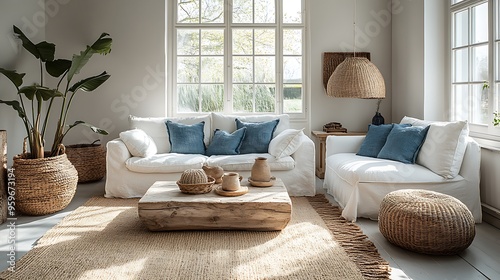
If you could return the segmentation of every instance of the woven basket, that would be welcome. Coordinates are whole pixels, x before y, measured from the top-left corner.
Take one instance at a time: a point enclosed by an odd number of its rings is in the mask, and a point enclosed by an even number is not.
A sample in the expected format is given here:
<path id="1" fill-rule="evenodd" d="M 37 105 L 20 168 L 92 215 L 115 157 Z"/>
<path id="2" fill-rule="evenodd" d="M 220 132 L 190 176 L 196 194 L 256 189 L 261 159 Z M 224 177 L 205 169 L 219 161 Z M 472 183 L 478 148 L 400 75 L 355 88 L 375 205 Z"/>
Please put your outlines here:
<path id="1" fill-rule="evenodd" d="M 98 144 L 80 144 L 78 145 L 70 145 L 66 147 L 66 154 L 69 160 L 74 166 L 78 172 L 78 182 L 83 183 L 97 181 L 102 180 L 106 173 L 106 149 L 102 145 Z"/>
<path id="2" fill-rule="evenodd" d="M 206 175 L 203 169 L 188 169 L 182 173 L 181 178 L 177 182 L 177 184 L 182 193 L 191 194 L 201 194 L 210 192 L 215 182 L 214 178 Z"/>
<path id="3" fill-rule="evenodd" d="M 67 158 L 66 153 L 56 156 L 37 159 L 31 159 L 27 158 L 27 154 L 18 155 L 14 157 L 14 162 L 13 167 L 16 180 L 16 210 L 29 215 L 44 215 L 53 213 L 62 210 L 70 203 L 76 191 L 78 176 L 77 171 Z"/>
<path id="4" fill-rule="evenodd" d="M 421 190 L 400 190 L 392 192 L 385 196 L 380 206 L 379 219 L 379 230 L 388 241 L 406 249 L 417 252 L 434 255 L 454 255 L 466 249 L 473 241 L 475 234 L 475 224 L 473 215 L 461 201 L 451 196 L 431 191 Z"/>

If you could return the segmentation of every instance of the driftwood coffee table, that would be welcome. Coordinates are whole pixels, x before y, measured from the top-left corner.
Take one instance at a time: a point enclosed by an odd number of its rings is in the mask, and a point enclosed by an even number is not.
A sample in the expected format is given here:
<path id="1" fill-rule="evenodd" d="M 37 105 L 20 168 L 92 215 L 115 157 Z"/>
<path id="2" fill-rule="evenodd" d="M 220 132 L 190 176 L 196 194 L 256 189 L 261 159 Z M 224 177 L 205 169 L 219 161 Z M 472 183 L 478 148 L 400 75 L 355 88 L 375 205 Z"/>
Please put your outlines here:
<path id="1" fill-rule="evenodd" d="M 147 228 L 152 231 L 183 230 L 210 230 L 217 229 L 267 231 L 281 230 L 290 222 L 292 204 L 285 187 L 281 179 L 277 179 L 272 187 L 261 188 L 249 186 L 249 192 L 245 195 L 234 197 L 227 197 L 218 195 L 213 191 L 206 194 L 198 194 L 194 195 L 181 193 L 175 182 L 171 181 L 159 181 L 154 183 L 140 200 L 138 204 L 138 215 Z M 248 182 L 243 179 L 242 186 L 248 186 Z"/>

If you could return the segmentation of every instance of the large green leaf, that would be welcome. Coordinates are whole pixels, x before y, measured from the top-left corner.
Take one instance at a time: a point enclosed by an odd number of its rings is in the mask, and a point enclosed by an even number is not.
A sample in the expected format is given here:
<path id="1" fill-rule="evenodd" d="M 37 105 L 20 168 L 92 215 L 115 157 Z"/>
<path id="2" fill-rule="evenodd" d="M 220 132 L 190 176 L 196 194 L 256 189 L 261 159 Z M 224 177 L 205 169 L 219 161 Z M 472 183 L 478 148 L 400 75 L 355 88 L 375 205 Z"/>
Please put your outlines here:
<path id="1" fill-rule="evenodd" d="M 95 90 L 97 88 L 105 82 L 110 76 L 110 75 L 105 72 L 104 72 L 100 74 L 92 77 L 87 78 L 76 83 L 69 89 L 69 91 L 74 92 L 75 92 L 80 89 L 87 92 Z"/>
<path id="2" fill-rule="evenodd" d="M 20 95 L 21 93 L 25 95 L 27 99 L 32 100 L 36 97 L 37 100 L 43 100 L 45 101 L 50 99 L 54 97 L 62 97 L 63 95 L 62 93 L 54 89 L 51 89 L 37 85 L 30 85 L 32 86 L 28 86 L 22 87 L 19 91 Z"/>
<path id="3" fill-rule="evenodd" d="M 20 118 L 23 119 L 26 117 L 25 113 L 21 106 L 19 102 L 14 100 L 15 101 L 6 101 L 0 100 L 0 103 L 2 103 L 10 106 L 17 111 Z"/>
<path id="4" fill-rule="evenodd" d="M 36 47 L 40 55 L 41 60 L 44 62 L 52 61 L 54 60 L 55 52 L 55 44 L 46 42 L 47 41 L 44 41 L 37 44 Z"/>
<path id="5" fill-rule="evenodd" d="M 38 59 L 40 59 L 44 62 L 51 61 L 54 59 L 55 49 L 55 45 L 51 43 L 44 41 L 37 44 L 36 45 L 28 39 L 24 33 L 17 27 L 13 25 L 14 32 L 17 36 L 17 37 L 21 39 L 23 47 L 32 54 Z"/>
<path id="6" fill-rule="evenodd" d="M 58 77 L 70 69 L 71 65 L 71 61 L 66 59 L 59 59 L 55 60 L 46 62 L 45 66 L 48 73 L 53 77 Z"/>
<path id="7" fill-rule="evenodd" d="M 95 133 L 103 135 L 108 135 L 108 132 L 105 130 L 94 126 L 90 124 L 83 121 L 76 121 L 71 125 L 69 125 L 69 129 L 70 129 L 78 125 L 83 125 L 88 127 Z"/>
<path id="8" fill-rule="evenodd" d="M 106 33 L 102 33 L 101 35 L 92 46 L 87 46 L 87 48 L 78 55 L 73 55 L 72 64 L 67 77 L 68 81 L 71 81 L 74 75 L 78 74 L 80 71 L 86 64 L 89 61 L 93 54 L 97 53 L 102 54 L 108 54 L 111 50 L 111 38 L 106 37 L 110 35 Z"/>
<path id="9" fill-rule="evenodd" d="M 37 59 L 40 58 L 40 54 L 35 44 L 31 42 L 19 28 L 15 26 L 13 26 L 14 33 L 18 36 L 17 37 L 21 39 L 23 47 L 37 58 Z"/>
<path id="10" fill-rule="evenodd" d="M 0 69 L 0 73 L 1 73 L 5 76 L 18 88 L 22 85 L 23 81 L 23 77 L 25 76 L 25 73 L 17 73 L 16 71 L 8 70 L 1 68 Z"/>
<path id="11" fill-rule="evenodd" d="M 110 35 L 107 33 L 102 33 L 99 38 L 91 47 L 95 52 L 101 54 L 101 55 L 105 55 L 111 52 L 112 38 L 109 38 Z"/>

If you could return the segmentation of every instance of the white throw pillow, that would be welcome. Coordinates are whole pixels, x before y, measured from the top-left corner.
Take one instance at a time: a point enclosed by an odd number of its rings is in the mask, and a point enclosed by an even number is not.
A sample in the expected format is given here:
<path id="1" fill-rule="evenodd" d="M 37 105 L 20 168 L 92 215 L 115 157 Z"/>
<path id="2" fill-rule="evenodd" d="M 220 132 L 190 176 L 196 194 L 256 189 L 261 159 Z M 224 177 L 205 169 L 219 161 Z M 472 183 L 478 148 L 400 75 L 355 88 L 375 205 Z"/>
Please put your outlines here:
<path id="1" fill-rule="evenodd" d="M 421 126 L 430 125 L 427 135 L 417 158 L 416 163 L 425 167 L 431 170 L 435 173 L 445 178 L 451 179 L 457 176 L 460 170 L 467 145 L 466 138 L 469 133 L 467 121 L 443 122 L 430 122 L 408 117 L 404 117 L 400 123 L 409 123 L 415 126 Z"/>
<path id="2" fill-rule="evenodd" d="M 157 152 L 157 148 L 154 142 L 150 136 L 146 134 L 143 130 L 139 129 L 131 129 L 133 130 L 128 130 L 120 133 L 119 135 L 120 139 L 124 142 L 128 149 L 131 154 L 135 157 L 149 157 L 155 155 Z"/>
<path id="3" fill-rule="evenodd" d="M 277 159 L 283 158 L 292 154 L 298 149 L 301 144 L 301 136 L 305 134 L 303 134 L 303 129 L 298 130 L 296 129 L 286 129 L 270 141 L 269 145 L 268 152 L 272 155 Z"/>

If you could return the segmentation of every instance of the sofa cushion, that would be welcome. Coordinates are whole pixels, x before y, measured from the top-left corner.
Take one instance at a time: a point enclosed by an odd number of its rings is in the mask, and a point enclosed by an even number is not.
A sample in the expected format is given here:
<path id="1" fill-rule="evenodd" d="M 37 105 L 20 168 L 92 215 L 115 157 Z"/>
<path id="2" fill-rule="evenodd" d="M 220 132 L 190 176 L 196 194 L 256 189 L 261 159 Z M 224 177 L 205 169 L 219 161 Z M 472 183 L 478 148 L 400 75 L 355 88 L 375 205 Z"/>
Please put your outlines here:
<path id="1" fill-rule="evenodd" d="M 222 167 L 225 171 L 251 171 L 253 165 L 257 157 L 263 157 L 267 158 L 268 165 L 270 166 L 271 171 L 284 170 L 291 170 L 295 168 L 295 162 L 293 158 L 289 156 L 281 158 L 278 160 L 273 156 L 267 153 L 262 154 L 258 153 L 252 154 L 246 154 L 226 156 L 221 155 L 217 156 L 212 156 L 207 159 L 207 164 L 210 166 L 218 166 Z"/>
<path id="2" fill-rule="evenodd" d="M 244 122 L 236 118 L 235 122 L 238 129 L 246 127 L 246 132 L 241 144 L 240 152 L 241 154 L 258 153 L 267 153 L 268 151 L 269 144 L 273 136 L 273 133 L 276 127 L 279 122 L 279 119 L 277 119 L 265 122 Z"/>
<path id="3" fill-rule="evenodd" d="M 299 130 L 295 129 L 287 129 L 279 134 L 274 138 L 270 141 L 268 150 L 270 154 L 274 156 L 277 159 L 292 155 L 299 148 L 302 142 L 301 138 L 304 134 L 302 129 Z"/>
<path id="4" fill-rule="evenodd" d="M 371 182 L 386 182 L 392 184 L 396 187 L 401 188 L 398 183 L 416 183 L 421 182 L 432 183 L 445 182 L 447 180 L 426 168 L 417 164 L 410 165 L 397 161 L 391 161 L 383 159 L 360 156 L 350 153 L 341 153 L 333 155 L 328 158 L 329 170 L 333 170 L 341 178 L 352 186 L 356 186 L 358 183 Z M 456 180 L 463 179 L 461 176 L 457 176 Z"/>
<path id="5" fill-rule="evenodd" d="M 422 126 L 429 125 L 429 130 L 417 158 L 416 163 L 426 167 L 438 174 L 446 178 L 453 178 L 458 175 L 460 170 L 467 145 L 466 138 L 469 132 L 467 121 L 443 122 L 435 122 L 425 121 L 405 116 L 400 123 L 409 123 Z"/>
<path id="6" fill-rule="evenodd" d="M 134 157 L 129 158 L 125 163 L 126 167 L 131 171 L 141 173 L 181 173 L 185 170 L 190 169 L 200 169 L 207 160 L 207 156 L 196 154 L 188 154 L 166 153 L 164 154 L 157 154 L 148 158 Z"/>
<path id="7" fill-rule="evenodd" d="M 235 121 L 237 118 L 244 122 L 264 122 L 279 119 L 279 122 L 273 134 L 273 138 L 275 137 L 286 129 L 290 128 L 290 122 L 289 115 L 285 114 L 275 115 L 258 115 L 248 116 L 228 115 L 220 113 L 211 113 L 212 121 L 212 132 L 216 129 L 225 130 L 223 131 L 232 132 L 237 129 Z"/>
<path id="8" fill-rule="evenodd" d="M 236 155 L 240 153 L 240 149 L 242 141 L 245 135 L 246 127 L 237 130 L 232 133 L 230 133 L 217 129 L 214 132 L 214 136 L 213 136 L 210 144 L 207 148 L 206 153 L 207 156 L 216 155 Z"/>
<path id="9" fill-rule="evenodd" d="M 147 133 L 154 141 L 157 147 L 158 153 L 166 153 L 170 152 L 170 145 L 168 133 L 167 128 L 165 124 L 167 120 L 177 123 L 188 124 L 195 124 L 203 121 L 205 122 L 204 131 L 204 141 L 205 145 L 209 144 L 210 135 L 212 130 L 211 129 L 211 120 L 210 115 L 205 115 L 203 116 L 195 117 L 177 118 L 153 117 L 149 118 L 145 118 L 133 116 L 129 116 L 129 124 L 131 129 L 137 128 L 141 129 Z"/>
<path id="10" fill-rule="evenodd" d="M 132 156 L 139 157 L 148 157 L 153 155 L 157 153 L 157 148 L 154 142 L 149 135 L 146 134 L 143 130 L 139 129 L 132 129 L 119 133 L 119 137 L 124 143 Z"/>
<path id="11" fill-rule="evenodd" d="M 380 158 L 399 161 L 405 163 L 414 164 L 416 160 L 417 156 L 425 138 L 429 128 L 429 126 L 424 127 L 420 126 L 413 126 L 407 127 L 400 125 L 395 125 L 387 137 L 386 142 L 377 157 Z"/>
<path id="12" fill-rule="evenodd" d="M 170 153 L 195 154 L 205 154 L 206 147 L 204 141 L 204 127 L 205 123 L 203 121 L 199 123 L 190 125 L 179 123 L 175 123 L 169 120 L 166 123 L 167 128 L 171 147 Z"/>
<path id="13" fill-rule="evenodd" d="M 387 137 L 393 128 L 394 124 L 385 124 L 383 125 L 369 125 L 367 134 L 362 143 L 357 155 L 371 157 L 377 157 L 380 151 L 383 147 L 386 141 Z"/>

